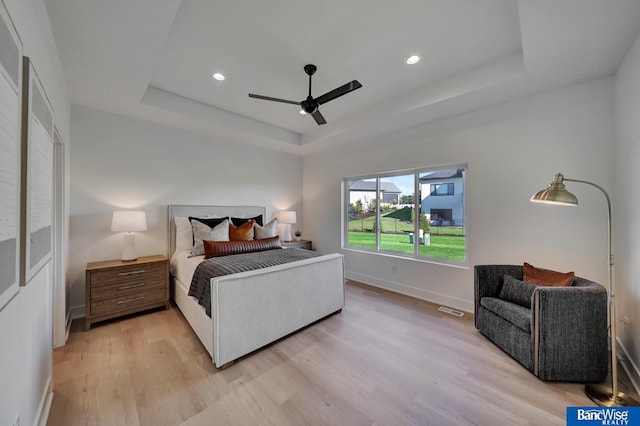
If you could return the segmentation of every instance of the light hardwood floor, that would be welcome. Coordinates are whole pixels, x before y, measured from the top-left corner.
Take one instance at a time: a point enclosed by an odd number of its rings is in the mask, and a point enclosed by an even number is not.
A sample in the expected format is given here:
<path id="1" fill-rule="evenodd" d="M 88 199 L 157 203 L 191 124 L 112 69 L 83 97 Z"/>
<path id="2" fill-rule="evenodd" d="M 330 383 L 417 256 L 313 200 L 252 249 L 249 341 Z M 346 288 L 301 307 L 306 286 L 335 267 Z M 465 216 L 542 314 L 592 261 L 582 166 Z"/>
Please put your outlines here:
<path id="1" fill-rule="evenodd" d="M 74 322 L 67 345 L 54 351 L 54 397 L 48 425 L 329 425 L 565 425 L 565 407 L 592 405 L 584 394 L 582 384 L 543 382 L 535 377 L 477 332 L 470 314 L 461 319 L 439 312 L 433 304 L 351 282 L 347 286 L 347 304 L 343 311 L 240 360 L 226 370 L 216 370 L 206 352 L 177 308 L 138 315 L 97 325 L 89 331 L 83 331 L 81 321 Z"/>

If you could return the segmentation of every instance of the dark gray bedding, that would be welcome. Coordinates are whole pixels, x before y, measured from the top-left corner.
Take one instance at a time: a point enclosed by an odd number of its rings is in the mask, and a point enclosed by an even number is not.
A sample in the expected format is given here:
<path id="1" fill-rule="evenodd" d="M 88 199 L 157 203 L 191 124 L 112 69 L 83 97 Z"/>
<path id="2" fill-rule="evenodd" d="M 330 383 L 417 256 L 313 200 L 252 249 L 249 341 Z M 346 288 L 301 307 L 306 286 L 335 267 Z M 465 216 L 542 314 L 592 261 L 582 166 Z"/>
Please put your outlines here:
<path id="1" fill-rule="evenodd" d="M 198 265 L 193 276 L 189 291 L 189 295 L 198 299 L 200 305 L 205 307 L 207 316 L 211 317 L 211 306 L 210 279 L 215 277 L 259 269 L 268 267 L 321 256 L 322 254 L 314 251 L 295 248 L 287 248 L 250 253 L 216 257 L 205 260 Z"/>

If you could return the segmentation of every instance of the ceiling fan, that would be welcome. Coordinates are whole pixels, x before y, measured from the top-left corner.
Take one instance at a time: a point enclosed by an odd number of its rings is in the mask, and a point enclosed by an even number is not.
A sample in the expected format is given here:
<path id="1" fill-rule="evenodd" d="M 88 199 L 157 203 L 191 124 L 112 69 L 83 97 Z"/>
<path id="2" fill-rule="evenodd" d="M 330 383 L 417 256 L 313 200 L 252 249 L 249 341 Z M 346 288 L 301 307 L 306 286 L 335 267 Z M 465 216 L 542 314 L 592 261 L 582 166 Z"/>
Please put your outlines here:
<path id="1" fill-rule="evenodd" d="M 314 99 L 311 94 L 311 83 L 312 75 L 316 72 L 317 68 L 314 64 L 306 64 L 304 68 L 305 73 L 309 75 L 309 93 L 306 99 L 300 102 L 265 96 L 253 94 L 249 93 L 249 97 L 259 99 L 299 105 L 305 113 L 310 114 L 314 118 L 318 125 L 326 124 L 326 121 L 318 109 L 319 105 L 323 104 L 346 94 L 357 89 L 363 87 L 356 79 L 324 94 Z"/>

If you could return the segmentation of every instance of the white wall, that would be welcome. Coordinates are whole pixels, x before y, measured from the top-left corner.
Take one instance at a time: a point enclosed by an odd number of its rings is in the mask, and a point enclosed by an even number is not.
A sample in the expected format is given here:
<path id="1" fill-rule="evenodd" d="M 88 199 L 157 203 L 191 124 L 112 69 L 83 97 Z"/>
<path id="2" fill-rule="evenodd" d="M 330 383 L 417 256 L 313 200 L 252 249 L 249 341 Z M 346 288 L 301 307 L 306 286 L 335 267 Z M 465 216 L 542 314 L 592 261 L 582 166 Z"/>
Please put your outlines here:
<path id="1" fill-rule="evenodd" d="M 527 201 L 533 193 L 549 184 L 555 172 L 562 171 L 565 176 L 593 180 L 610 190 L 613 186 L 613 82 L 611 78 L 588 83 L 420 126 L 304 158 L 304 180 L 303 193 L 305 234 L 321 252 L 341 250 L 341 177 L 437 165 L 468 163 L 467 182 L 468 268 L 459 268 L 403 259 L 344 250 L 347 274 L 351 278 L 469 311 L 473 311 L 473 264 L 520 263 L 524 261 L 543 267 L 564 271 L 574 270 L 577 274 L 606 284 L 606 209 L 600 193 L 582 185 L 569 186 L 581 201 L 578 208 L 553 207 L 533 204 Z"/>
<path id="2" fill-rule="evenodd" d="M 147 212 L 148 231 L 136 234 L 136 245 L 139 255 L 168 254 L 167 204 L 248 205 L 265 205 L 267 210 L 267 220 L 279 210 L 295 210 L 302 221 L 302 159 L 298 156 L 224 140 L 216 140 L 208 136 L 74 105 L 72 109 L 71 192 L 70 221 L 70 265 L 68 278 L 71 282 L 71 307 L 76 308 L 84 306 L 84 270 L 87 262 L 120 258 L 123 235 L 110 232 L 112 210 L 129 209 L 141 209 Z M 74 309 L 74 315 L 82 314 L 82 309 Z"/>
<path id="3" fill-rule="evenodd" d="M 21 287 L 19 294 L 0 311 L 0 341 L 2 345 L 0 352 L 0 425 L 12 425 L 19 412 L 21 425 L 32 425 L 41 419 L 49 392 L 49 386 L 52 376 L 52 353 L 51 272 L 48 263 L 32 280 L 26 287 Z M 23 43 L 23 54 L 30 57 L 47 94 L 53 105 L 56 125 L 64 136 L 69 136 L 69 127 L 70 105 L 64 82 L 44 4 L 41 0 L 4 0 Z"/>
<path id="4" fill-rule="evenodd" d="M 640 215 L 640 199 L 638 169 L 640 158 L 640 82 L 640 36 L 628 53 L 616 76 L 615 93 L 616 98 L 615 109 L 615 126 L 616 136 L 614 165 L 616 182 L 614 210 L 614 237 L 615 271 L 617 319 L 622 320 L 627 316 L 631 324 L 626 328 L 618 321 L 618 338 L 624 354 L 630 361 L 636 380 L 640 374 Z"/>

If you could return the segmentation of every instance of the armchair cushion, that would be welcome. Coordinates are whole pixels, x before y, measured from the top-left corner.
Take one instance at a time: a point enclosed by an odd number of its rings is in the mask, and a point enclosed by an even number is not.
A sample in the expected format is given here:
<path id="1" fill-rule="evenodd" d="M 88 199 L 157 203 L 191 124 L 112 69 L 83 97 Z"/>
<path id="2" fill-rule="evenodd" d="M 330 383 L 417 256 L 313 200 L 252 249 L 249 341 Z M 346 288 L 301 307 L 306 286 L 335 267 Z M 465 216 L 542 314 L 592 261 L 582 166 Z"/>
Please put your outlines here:
<path id="1" fill-rule="evenodd" d="M 499 298 L 486 297 L 481 300 L 481 306 L 501 317 L 527 333 L 531 333 L 531 310 L 518 304 L 509 302 Z"/>
<path id="2" fill-rule="evenodd" d="M 505 274 L 503 278 L 504 282 L 500 293 L 499 298 L 506 301 L 511 302 L 529 309 L 531 308 L 531 301 L 533 293 L 537 286 L 528 282 L 519 280 L 507 274 Z"/>

